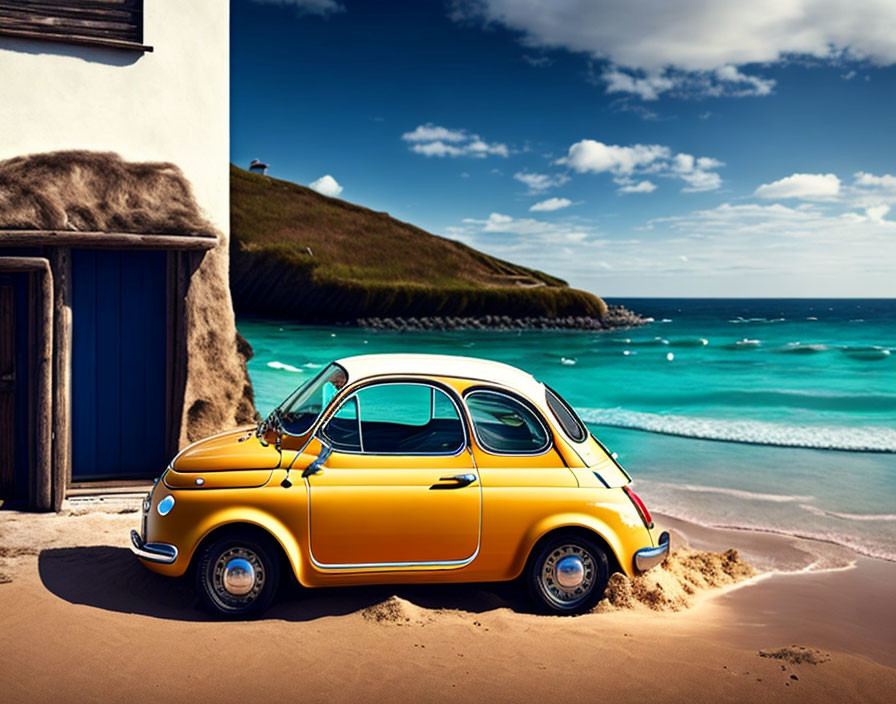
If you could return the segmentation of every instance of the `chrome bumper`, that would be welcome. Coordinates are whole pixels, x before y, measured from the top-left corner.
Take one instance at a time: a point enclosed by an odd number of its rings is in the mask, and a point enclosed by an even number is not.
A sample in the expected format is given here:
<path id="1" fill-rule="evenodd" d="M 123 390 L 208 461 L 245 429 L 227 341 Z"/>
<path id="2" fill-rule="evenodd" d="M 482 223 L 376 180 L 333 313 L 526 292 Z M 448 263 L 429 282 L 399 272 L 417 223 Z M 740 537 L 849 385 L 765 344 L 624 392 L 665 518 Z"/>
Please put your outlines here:
<path id="1" fill-rule="evenodd" d="M 670 537 L 668 531 L 663 531 L 659 538 L 659 544 L 657 547 L 643 548 L 636 551 L 634 561 L 636 570 L 640 572 L 645 572 L 663 561 L 668 555 L 670 551 Z"/>
<path id="2" fill-rule="evenodd" d="M 131 545 L 130 549 L 137 557 L 149 561 L 164 564 L 171 564 L 177 559 L 178 551 L 176 547 L 172 545 L 163 543 L 145 543 L 138 532 L 131 529 L 130 534 Z"/>

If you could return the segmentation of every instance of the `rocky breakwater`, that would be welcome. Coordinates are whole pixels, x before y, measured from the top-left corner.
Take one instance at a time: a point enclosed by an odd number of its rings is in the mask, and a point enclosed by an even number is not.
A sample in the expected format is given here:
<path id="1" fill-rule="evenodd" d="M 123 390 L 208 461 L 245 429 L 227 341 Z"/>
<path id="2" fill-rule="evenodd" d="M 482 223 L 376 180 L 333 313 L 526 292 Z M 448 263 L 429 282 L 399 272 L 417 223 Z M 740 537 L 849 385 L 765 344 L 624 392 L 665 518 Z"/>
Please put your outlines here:
<path id="1" fill-rule="evenodd" d="M 355 321 L 357 326 L 375 330 L 409 331 L 444 330 L 574 330 L 598 331 L 628 329 L 641 326 L 653 320 L 642 316 L 621 306 L 609 306 L 604 317 L 582 316 L 551 317 L 543 316 L 514 317 L 506 315 L 466 316 L 382 317 L 372 317 L 360 318 Z"/>

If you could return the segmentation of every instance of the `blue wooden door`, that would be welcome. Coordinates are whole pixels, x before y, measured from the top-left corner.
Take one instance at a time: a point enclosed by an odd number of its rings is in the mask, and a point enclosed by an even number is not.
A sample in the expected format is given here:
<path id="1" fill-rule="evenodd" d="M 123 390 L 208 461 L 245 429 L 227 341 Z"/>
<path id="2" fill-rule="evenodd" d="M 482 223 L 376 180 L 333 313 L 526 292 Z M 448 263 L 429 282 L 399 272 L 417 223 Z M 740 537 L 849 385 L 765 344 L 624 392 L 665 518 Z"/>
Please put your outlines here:
<path id="1" fill-rule="evenodd" d="M 167 309 L 166 254 L 162 252 L 75 250 L 72 254 L 72 481 L 152 477 L 160 474 L 166 463 L 166 399 Z"/>

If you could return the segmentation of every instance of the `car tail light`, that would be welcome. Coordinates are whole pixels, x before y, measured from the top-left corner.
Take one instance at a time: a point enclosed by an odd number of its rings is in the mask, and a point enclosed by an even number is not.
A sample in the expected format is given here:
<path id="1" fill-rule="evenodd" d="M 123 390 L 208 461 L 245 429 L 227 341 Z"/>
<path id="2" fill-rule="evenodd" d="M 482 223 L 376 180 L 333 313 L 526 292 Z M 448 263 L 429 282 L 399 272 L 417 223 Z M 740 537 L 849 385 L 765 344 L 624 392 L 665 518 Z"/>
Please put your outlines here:
<path id="1" fill-rule="evenodd" d="M 652 518 L 646 506 L 637 494 L 627 486 L 622 487 L 636 508 L 641 517 L 648 528 L 653 528 L 653 523 Z"/>

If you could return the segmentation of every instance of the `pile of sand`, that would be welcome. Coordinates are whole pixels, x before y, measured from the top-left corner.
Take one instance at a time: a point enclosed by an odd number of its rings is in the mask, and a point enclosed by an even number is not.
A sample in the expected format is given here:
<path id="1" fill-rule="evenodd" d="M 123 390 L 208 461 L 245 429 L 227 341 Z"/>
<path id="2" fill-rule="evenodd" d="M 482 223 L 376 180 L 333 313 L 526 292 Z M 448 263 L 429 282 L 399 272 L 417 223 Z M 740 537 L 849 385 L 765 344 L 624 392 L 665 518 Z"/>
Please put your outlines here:
<path id="1" fill-rule="evenodd" d="M 683 548 L 673 553 L 659 566 L 642 575 L 631 578 L 619 573 L 611 575 L 604 598 L 595 609 L 598 613 L 629 609 L 648 609 L 658 611 L 678 611 L 689 607 L 701 592 L 730 585 L 754 576 L 755 569 L 743 560 L 734 548 L 721 553 L 715 553 Z"/>
<path id="2" fill-rule="evenodd" d="M 361 615 L 365 620 L 381 624 L 401 626 L 406 625 L 423 625 L 434 622 L 434 612 L 417 606 L 406 600 L 394 595 L 384 601 L 367 607 L 361 610 Z"/>
<path id="3" fill-rule="evenodd" d="M 821 650 L 809 648 L 803 646 L 791 645 L 793 646 L 776 649 L 767 649 L 758 651 L 759 656 L 765 658 L 778 659 L 792 665 L 808 664 L 813 665 L 821 664 L 829 661 L 831 657 L 829 653 L 825 653 Z"/>

